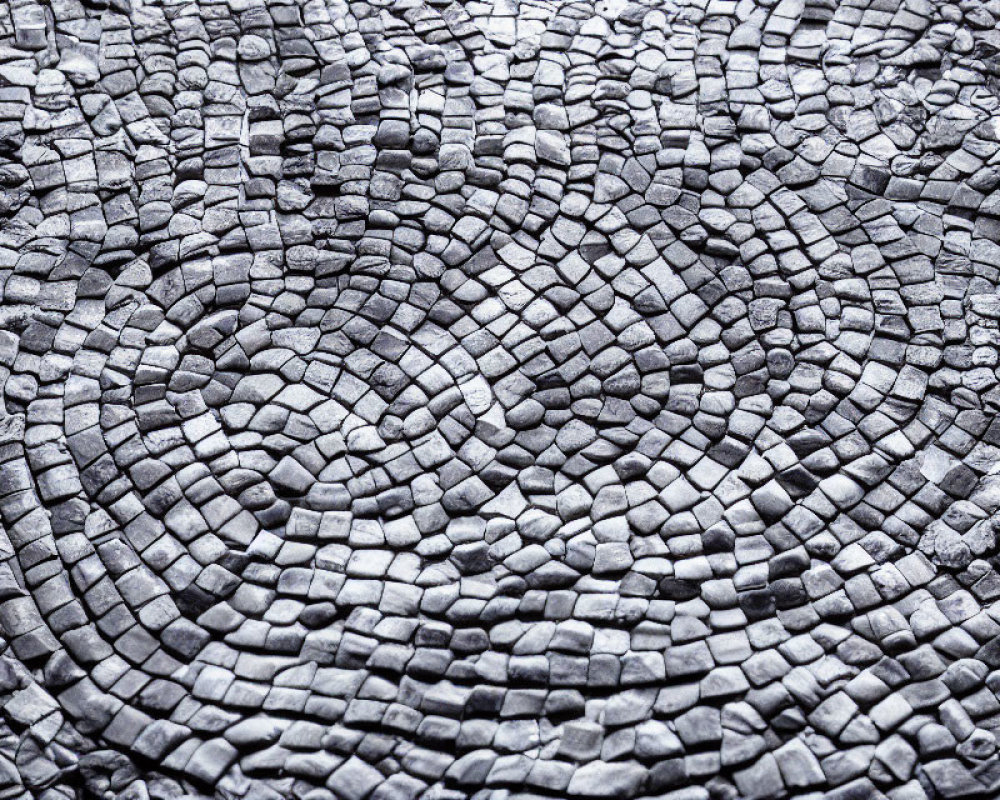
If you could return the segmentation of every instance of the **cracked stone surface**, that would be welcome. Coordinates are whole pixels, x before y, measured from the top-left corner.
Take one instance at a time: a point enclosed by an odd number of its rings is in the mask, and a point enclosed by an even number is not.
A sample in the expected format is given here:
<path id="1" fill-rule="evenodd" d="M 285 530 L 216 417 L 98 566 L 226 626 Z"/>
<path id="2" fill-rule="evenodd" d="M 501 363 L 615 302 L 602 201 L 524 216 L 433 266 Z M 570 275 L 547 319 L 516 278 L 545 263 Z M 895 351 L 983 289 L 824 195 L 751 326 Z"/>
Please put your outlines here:
<path id="1" fill-rule="evenodd" d="M 1000 0 L 7 0 L 0 16 L 0 800 L 944 800 L 1000 796 Z"/>

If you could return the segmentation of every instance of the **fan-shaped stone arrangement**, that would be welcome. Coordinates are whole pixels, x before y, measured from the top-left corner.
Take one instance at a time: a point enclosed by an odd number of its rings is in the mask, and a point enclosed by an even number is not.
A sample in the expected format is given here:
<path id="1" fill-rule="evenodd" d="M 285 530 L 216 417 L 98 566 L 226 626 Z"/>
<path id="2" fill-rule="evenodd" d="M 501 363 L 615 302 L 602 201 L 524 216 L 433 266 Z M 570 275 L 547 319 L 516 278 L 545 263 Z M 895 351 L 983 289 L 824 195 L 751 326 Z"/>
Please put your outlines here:
<path id="1" fill-rule="evenodd" d="M 1000 583 L 996 534 L 1000 510 L 1000 9 L 998 0 L 489 0 L 11 0 L 0 8 L 0 799 L 259 800 L 783 800 L 927 800 L 1000 797 Z"/>

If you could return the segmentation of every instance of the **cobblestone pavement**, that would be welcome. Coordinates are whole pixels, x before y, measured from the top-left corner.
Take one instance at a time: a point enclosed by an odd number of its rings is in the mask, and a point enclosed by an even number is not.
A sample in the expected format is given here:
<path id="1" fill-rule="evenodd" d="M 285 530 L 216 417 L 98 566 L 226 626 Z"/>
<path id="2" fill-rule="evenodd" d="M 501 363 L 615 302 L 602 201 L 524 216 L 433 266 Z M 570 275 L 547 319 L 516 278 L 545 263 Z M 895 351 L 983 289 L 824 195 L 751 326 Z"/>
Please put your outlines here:
<path id="1" fill-rule="evenodd" d="M 632 800 L 923 800 L 1000 797 L 1000 380 L 1000 0 L 370 0 L 6 0 L 0 17 L 0 799 L 215 800 Z"/>

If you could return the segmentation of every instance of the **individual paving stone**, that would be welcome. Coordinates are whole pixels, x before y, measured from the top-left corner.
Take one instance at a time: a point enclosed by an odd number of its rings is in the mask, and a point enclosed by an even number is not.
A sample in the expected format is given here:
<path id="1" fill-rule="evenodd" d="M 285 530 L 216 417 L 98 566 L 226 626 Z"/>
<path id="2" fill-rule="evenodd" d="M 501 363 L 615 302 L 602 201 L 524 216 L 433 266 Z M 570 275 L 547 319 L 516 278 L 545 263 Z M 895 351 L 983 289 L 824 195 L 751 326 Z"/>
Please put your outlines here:
<path id="1" fill-rule="evenodd" d="M 594 761 L 581 767 L 575 771 L 566 791 L 571 796 L 598 797 L 610 797 L 634 794 L 641 786 L 646 772 L 640 765 L 633 763 L 610 763 L 599 761 Z"/>
<path id="2" fill-rule="evenodd" d="M 0 11 L 0 794 L 15 796 L 301 798 L 660 797 L 678 800 L 996 797 L 1000 586 L 997 574 L 1000 227 L 997 222 L 997 93 L 992 74 L 1000 14 L 994 3 L 800 0 L 773 2 L 325 3 L 43 4 L 27 0 Z"/>

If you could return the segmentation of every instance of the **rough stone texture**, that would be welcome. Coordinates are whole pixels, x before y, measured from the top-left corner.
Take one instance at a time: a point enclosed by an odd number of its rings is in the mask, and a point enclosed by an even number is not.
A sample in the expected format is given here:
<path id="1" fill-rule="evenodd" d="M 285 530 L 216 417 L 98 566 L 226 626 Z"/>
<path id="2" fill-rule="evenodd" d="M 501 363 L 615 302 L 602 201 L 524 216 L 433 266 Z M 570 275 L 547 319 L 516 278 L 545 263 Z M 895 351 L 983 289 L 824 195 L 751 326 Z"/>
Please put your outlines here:
<path id="1" fill-rule="evenodd" d="M 507 800 L 542 798 L 705 800 L 922 800 L 1000 797 L 1000 291 L 1000 0 L 372 0 L 8 0 L 0 12 L 0 799 Z"/>

